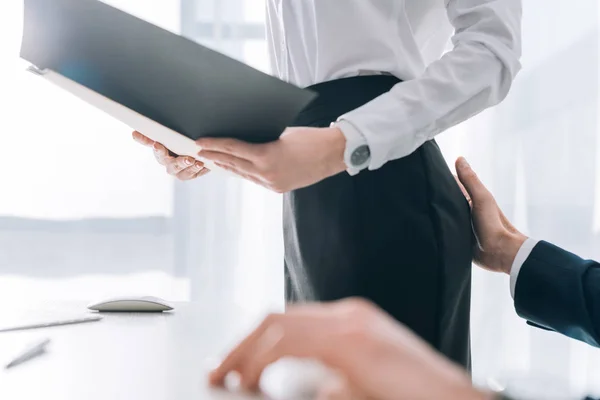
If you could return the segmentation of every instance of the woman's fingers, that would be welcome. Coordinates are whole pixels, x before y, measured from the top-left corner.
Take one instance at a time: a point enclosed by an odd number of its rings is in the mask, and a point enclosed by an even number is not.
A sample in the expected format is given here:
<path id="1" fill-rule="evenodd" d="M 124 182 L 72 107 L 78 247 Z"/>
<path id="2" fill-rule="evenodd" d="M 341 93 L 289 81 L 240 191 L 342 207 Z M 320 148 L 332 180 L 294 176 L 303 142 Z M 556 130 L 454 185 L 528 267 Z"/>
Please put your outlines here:
<path id="1" fill-rule="evenodd" d="M 202 177 L 203 176 L 207 174 L 212 171 L 208 168 L 204 167 L 195 177 L 196 178 Z"/>
<path id="2" fill-rule="evenodd" d="M 142 134 L 140 132 L 134 131 L 132 134 L 133 139 L 137 142 L 145 146 L 153 146 L 155 142 Z"/>
<path id="3" fill-rule="evenodd" d="M 177 179 L 184 181 L 189 180 L 195 179 L 208 173 L 209 171 L 200 161 L 196 161 L 192 166 L 185 168 L 176 174 Z"/>
<path id="4" fill-rule="evenodd" d="M 257 178 L 252 175 L 245 173 L 234 168 L 230 166 L 217 162 L 213 163 L 220 168 L 235 174 L 239 176 L 260 186 L 264 187 L 268 189 L 263 182 L 262 182 Z"/>
<path id="5" fill-rule="evenodd" d="M 260 153 L 261 145 L 257 145 L 234 139 L 214 138 L 202 138 L 196 142 L 202 150 L 201 152 L 207 151 L 213 153 L 219 153 L 231 155 L 246 160 L 254 160 L 258 155 Z"/>
<path id="6" fill-rule="evenodd" d="M 194 166 L 196 161 L 191 157 L 172 157 L 165 166 L 167 167 L 167 171 L 170 175 L 177 176 L 177 174 L 190 167 Z"/>
<path id="7" fill-rule="evenodd" d="M 154 155 L 157 161 L 162 165 L 166 166 L 171 159 L 175 158 L 174 155 L 169 152 L 168 149 L 161 144 L 150 139 L 139 132 L 135 131 L 132 134 L 133 139 L 138 143 L 148 147 L 153 147 Z"/>
<path id="8" fill-rule="evenodd" d="M 167 166 L 171 161 L 174 157 L 170 155 L 168 150 L 164 146 L 159 143 L 154 143 L 153 147 L 154 153 L 154 155 L 158 163 L 164 166 Z"/>
<path id="9" fill-rule="evenodd" d="M 158 143 L 153 144 L 155 159 L 167 169 L 167 173 L 182 180 L 188 180 L 193 179 L 200 175 L 204 168 L 204 164 L 191 157 L 186 156 L 182 157 L 177 157 L 171 156 L 168 150 L 162 145 Z M 207 170 L 204 174 L 208 172 Z"/>
<path id="10" fill-rule="evenodd" d="M 164 146 L 160 143 L 156 142 L 137 131 L 132 132 L 133 139 L 137 142 L 145 146 L 153 148 L 154 155 L 158 163 L 166 167 L 168 173 L 173 176 L 182 181 L 191 180 L 207 174 L 210 170 L 204 167 L 203 163 L 194 159 L 195 158 L 185 156 L 181 157 L 171 152 Z"/>
<path id="11" fill-rule="evenodd" d="M 221 153 L 210 151 L 204 150 L 199 152 L 200 156 L 217 164 L 227 166 L 236 170 L 243 174 L 248 175 L 259 176 L 260 174 L 256 166 L 252 162 L 242 158 L 237 157 L 237 156 L 225 153 Z"/>

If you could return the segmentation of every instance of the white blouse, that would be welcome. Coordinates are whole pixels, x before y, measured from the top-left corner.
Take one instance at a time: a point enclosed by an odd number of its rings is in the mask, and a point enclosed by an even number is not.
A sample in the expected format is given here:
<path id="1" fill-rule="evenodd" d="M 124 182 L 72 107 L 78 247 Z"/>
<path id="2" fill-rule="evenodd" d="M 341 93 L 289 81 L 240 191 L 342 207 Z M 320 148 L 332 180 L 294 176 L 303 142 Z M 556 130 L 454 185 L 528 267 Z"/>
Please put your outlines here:
<path id="1" fill-rule="evenodd" d="M 267 0 L 267 34 L 273 72 L 281 79 L 303 86 L 345 77 L 382 72 L 388 72 L 403 80 L 391 90 L 363 106 L 340 117 L 342 129 L 348 138 L 359 136 L 368 144 L 371 152 L 369 169 L 377 169 L 388 161 L 406 156 L 439 133 L 500 102 L 507 94 L 513 80 L 520 68 L 522 0 Z M 454 50 L 444 53 L 451 37 Z"/>

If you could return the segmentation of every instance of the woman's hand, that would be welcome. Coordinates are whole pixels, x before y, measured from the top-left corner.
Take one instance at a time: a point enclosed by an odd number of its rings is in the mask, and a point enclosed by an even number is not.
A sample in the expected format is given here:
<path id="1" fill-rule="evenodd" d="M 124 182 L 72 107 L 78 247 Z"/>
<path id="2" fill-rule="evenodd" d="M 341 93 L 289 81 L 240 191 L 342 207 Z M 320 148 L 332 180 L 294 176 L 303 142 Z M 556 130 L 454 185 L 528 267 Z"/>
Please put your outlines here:
<path id="1" fill-rule="evenodd" d="M 183 181 L 197 178 L 204 175 L 210 171 L 206 168 L 202 162 L 196 160 L 191 157 L 184 157 L 172 156 L 169 152 L 163 145 L 148 138 L 139 132 L 135 131 L 133 135 L 134 140 L 143 145 L 153 148 L 155 157 L 160 164 L 166 167 L 167 173 Z"/>
<path id="2" fill-rule="evenodd" d="M 264 144 L 253 144 L 233 139 L 207 138 L 200 139 L 197 143 L 201 147 L 200 156 L 213 162 L 218 166 L 278 193 L 286 192 L 311 185 L 345 170 L 346 166 L 343 159 L 345 144 L 345 138 L 339 128 L 288 128 L 277 141 Z M 190 157 L 178 157 L 170 155 L 167 149 L 138 132 L 134 132 L 133 136 L 136 141 L 144 145 L 153 147 L 155 156 L 158 162 L 166 167 L 168 173 L 182 180 L 190 180 L 206 174 L 209 170 L 200 162 Z"/>
<path id="3" fill-rule="evenodd" d="M 312 304 L 291 308 L 286 314 L 274 314 L 267 317 L 258 328 L 239 344 L 211 374 L 209 378 L 211 385 L 222 385 L 227 375 L 234 371 L 241 375 L 241 385 L 247 389 L 256 390 L 263 370 L 270 364 L 284 357 L 316 359 L 337 371 L 344 380 L 324 389 L 329 392 L 329 397 L 323 394 L 321 398 L 333 398 L 337 395 L 360 399 L 378 399 L 411 400 L 445 398 L 466 400 L 486 398 L 484 394 L 473 389 L 469 378 L 465 372 L 437 353 L 424 342 L 377 307 L 366 301 L 358 299 L 351 299 L 332 303 Z"/>
<path id="4" fill-rule="evenodd" d="M 345 170 L 345 164 L 343 158 L 345 143 L 345 137 L 339 128 L 288 128 L 277 141 L 264 144 L 252 144 L 233 139 L 204 138 L 197 141 L 202 150 L 198 153 L 202 157 L 213 162 L 218 166 L 278 193 L 286 192 L 311 185 Z"/>
<path id="5" fill-rule="evenodd" d="M 472 216 L 474 232 L 477 238 L 478 245 L 475 251 L 474 262 L 481 267 L 492 271 L 510 273 L 512 265 L 518 251 L 527 238 L 514 227 L 502 212 L 493 196 L 479 179 L 465 159 L 461 157 L 456 162 L 457 180 L 472 209 Z"/>

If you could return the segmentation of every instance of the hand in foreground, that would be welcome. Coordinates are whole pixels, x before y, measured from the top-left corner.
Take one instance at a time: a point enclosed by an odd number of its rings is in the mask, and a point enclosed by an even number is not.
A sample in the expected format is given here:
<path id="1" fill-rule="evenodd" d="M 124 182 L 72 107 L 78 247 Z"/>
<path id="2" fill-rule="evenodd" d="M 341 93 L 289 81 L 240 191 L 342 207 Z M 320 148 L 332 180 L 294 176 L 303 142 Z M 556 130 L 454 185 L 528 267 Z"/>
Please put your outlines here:
<path id="1" fill-rule="evenodd" d="M 461 157 L 455 163 L 459 184 L 463 193 L 471 205 L 472 211 L 473 226 L 478 243 L 474 258 L 475 263 L 481 267 L 492 271 L 510 273 L 513 261 L 518 251 L 527 238 L 515 228 L 505 216 L 493 196 L 482 183 L 465 159 Z"/>
<path id="2" fill-rule="evenodd" d="M 204 138 L 197 141 L 202 150 L 198 153 L 201 157 L 213 161 L 216 165 L 273 191 L 281 193 L 308 186 L 345 170 L 343 156 L 345 145 L 345 137 L 339 128 L 288 128 L 277 141 L 264 144 L 252 144 L 233 139 Z"/>
<path id="3" fill-rule="evenodd" d="M 437 353 L 425 343 L 374 305 L 363 300 L 351 299 L 332 303 L 303 305 L 292 308 L 286 313 L 270 315 L 243 341 L 239 344 L 211 374 L 209 378 L 211 385 L 222 385 L 227 374 L 234 371 L 241 375 L 241 385 L 250 390 L 256 390 L 263 370 L 270 364 L 281 358 L 288 357 L 315 359 L 334 369 L 348 382 L 352 383 L 352 389 L 342 387 L 321 398 L 335 398 L 335 394 L 346 393 L 361 399 L 377 399 L 412 400 L 441 398 L 462 400 L 485 399 L 486 395 L 474 389 L 467 374 Z"/>
<path id="4" fill-rule="evenodd" d="M 160 164 L 166 167 L 167 173 L 181 180 L 189 180 L 197 178 L 204 175 L 209 172 L 209 169 L 205 168 L 203 163 L 190 157 L 171 156 L 169 152 L 163 145 L 148 138 L 135 130 L 132 135 L 135 141 L 145 146 L 153 148 L 155 157 Z"/>

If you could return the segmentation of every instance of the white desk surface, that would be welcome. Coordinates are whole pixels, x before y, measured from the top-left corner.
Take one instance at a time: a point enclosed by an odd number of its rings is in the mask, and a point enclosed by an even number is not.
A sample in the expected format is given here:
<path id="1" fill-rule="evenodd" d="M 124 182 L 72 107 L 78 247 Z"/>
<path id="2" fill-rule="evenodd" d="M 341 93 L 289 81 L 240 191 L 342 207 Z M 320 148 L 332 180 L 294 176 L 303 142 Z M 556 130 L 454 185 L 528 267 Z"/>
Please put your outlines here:
<path id="1" fill-rule="evenodd" d="M 21 400 L 84 400 L 145 400 L 254 399 L 262 397 L 227 393 L 206 387 L 206 374 L 214 360 L 218 359 L 258 321 L 244 312 L 216 310 L 193 303 L 176 303 L 174 312 L 153 314 L 103 313 L 103 320 L 89 323 L 24 331 L 0 333 L 0 399 Z M 82 315 L 88 312 L 84 304 L 56 303 L 20 311 L 20 315 L 41 316 Z M 11 369 L 3 369 L 9 360 L 25 346 L 44 337 L 52 338 L 47 353 Z M 5 322 L 11 315 L 1 311 L 0 322 Z"/>

